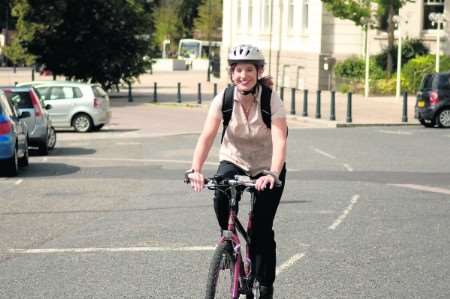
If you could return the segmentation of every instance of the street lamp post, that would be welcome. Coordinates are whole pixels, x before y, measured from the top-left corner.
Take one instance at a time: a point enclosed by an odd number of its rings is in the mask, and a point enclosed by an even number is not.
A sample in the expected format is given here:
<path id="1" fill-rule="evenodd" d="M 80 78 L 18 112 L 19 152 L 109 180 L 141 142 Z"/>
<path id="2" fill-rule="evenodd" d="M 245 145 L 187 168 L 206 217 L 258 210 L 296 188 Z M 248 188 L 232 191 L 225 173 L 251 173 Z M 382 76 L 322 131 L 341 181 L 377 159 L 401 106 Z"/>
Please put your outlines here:
<path id="1" fill-rule="evenodd" d="M 400 99 L 401 85 L 401 63 L 402 43 L 402 38 L 401 23 L 404 21 L 403 18 L 396 14 L 393 18 L 393 22 L 396 24 L 398 33 L 398 41 L 397 62 L 397 68 L 396 89 L 396 99 L 398 100 Z"/>
<path id="2" fill-rule="evenodd" d="M 441 13 L 430 13 L 429 15 L 429 19 L 432 23 L 432 25 L 437 24 L 436 37 L 436 72 L 439 72 L 440 62 L 440 31 L 442 26 L 446 21 L 445 16 Z"/>

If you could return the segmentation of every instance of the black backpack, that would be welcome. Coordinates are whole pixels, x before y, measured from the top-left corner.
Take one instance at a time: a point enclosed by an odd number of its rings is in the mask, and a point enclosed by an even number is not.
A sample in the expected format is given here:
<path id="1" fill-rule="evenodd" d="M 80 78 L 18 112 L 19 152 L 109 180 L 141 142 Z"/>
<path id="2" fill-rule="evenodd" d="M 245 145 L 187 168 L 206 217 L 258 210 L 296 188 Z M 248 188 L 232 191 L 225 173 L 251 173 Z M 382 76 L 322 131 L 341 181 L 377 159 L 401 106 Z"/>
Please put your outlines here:
<path id="1" fill-rule="evenodd" d="M 223 98 L 222 108 L 223 120 L 223 129 L 221 141 L 223 141 L 224 134 L 230 121 L 233 109 L 234 101 L 234 86 L 228 86 L 225 90 Z M 262 89 L 261 94 L 261 112 L 263 120 L 267 128 L 271 129 L 271 107 L 270 103 L 272 90 L 261 83 L 260 85 Z"/>

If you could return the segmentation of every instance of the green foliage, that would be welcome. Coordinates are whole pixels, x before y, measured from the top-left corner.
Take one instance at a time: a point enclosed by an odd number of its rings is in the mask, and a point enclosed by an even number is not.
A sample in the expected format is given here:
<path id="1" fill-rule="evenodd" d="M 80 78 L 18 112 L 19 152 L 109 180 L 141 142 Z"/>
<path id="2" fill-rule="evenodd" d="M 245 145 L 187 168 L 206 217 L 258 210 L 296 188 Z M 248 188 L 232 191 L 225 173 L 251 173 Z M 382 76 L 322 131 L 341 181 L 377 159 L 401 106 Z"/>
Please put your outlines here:
<path id="1" fill-rule="evenodd" d="M 393 76 L 391 77 L 386 79 L 382 79 L 374 80 L 370 87 L 370 92 L 375 95 L 391 95 L 395 94 L 396 90 L 396 78 L 397 77 Z"/>
<path id="2" fill-rule="evenodd" d="M 417 56 L 425 55 L 429 53 L 429 49 L 425 45 L 424 43 L 417 39 L 406 39 L 402 45 L 402 65 L 406 64 L 413 58 Z M 385 71 L 387 67 L 387 57 L 389 52 L 393 57 L 397 57 L 398 45 L 394 45 L 390 50 L 386 48 L 379 54 L 375 56 L 376 61 L 379 66 Z M 397 70 L 397 59 L 393 59 L 393 71 Z"/>
<path id="3" fill-rule="evenodd" d="M 201 4 L 198 9 L 198 17 L 194 21 L 194 28 L 200 38 L 206 40 L 220 40 L 222 37 L 217 34 L 221 32 L 219 28 L 222 26 L 222 0 L 203 0 Z"/>
<path id="4" fill-rule="evenodd" d="M 435 72 L 435 65 L 436 61 L 435 59 L 435 55 L 425 55 L 423 56 L 419 56 L 410 60 L 402 69 L 402 76 L 405 82 L 405 87 L 408 92 L 413 93 L 417 92 L 421 81 L 424 75 Z M 440 58 L 440 71 L 450 71 L 450 56 L 442 55 Z"/>
<path id="5" fill-rule="evenodd" d="M 153 40 L 155 44 L 161 47 L 164 40 L 170 40 L 170 47 L 174 52 L 177 47 L 177 41 L 184 35 L 185 31 L 182 20 L 180 16 L 181 10 L 181 6 L 182 2 L 178 0 L 174 1 L 166 1 L 161 4 L 158 8 L 153 11 L 152 15 L 152 19 L 155 25 L 155 31 L 153 35 Z"/>
<path id="6" fill-rule="evenodd" d="M 127 82 L 145 72 L 151 60 L 144 59 L 145 56 L 153 56 L 150 52 L 150 31 L 151 17 L 137 0 L 112 0 L 108 1 L 100 0 L 28 0 L 31 8 L 24 18 L 28 22 L 32 22 L 38 26 L 33 39 L 23 43 L 29 52 L 35 55 L 38 63 L 44 64 L 56 75 L 62 75 L 71 79 L 96 82 L 107 88 L 120 83 L 122 79 Z"/>
<path id="7" fill-rule="evenodd" d="M 16 29 L 17 33 L 15 37 L 9 45 L 4 48 L 4 53 L 7 58 L 15 65 L 24 63 L 22 64 L 30 65 L 34 63 L 35 57 L 26 50 L 22 45 L 22 43 L 32 40 L 35 32 L 38 28 L 38 26 L 34 24 L 25 21 L 24 17 L 28 12 L 30 8 L 28 2 L 25 0 L 16 0 L 14 7 L 11 12 L 13 16 L 17 18 Z"/>
<path id="8" fill-rule="evenodd" d="M 335 17 L 343 19 L 347 19 L 352 21 L 359 26 L 363 26 L 363 20 L 368 18 L 370 15 L 370 1 L 359 1 L 337 0 L 321 0 L 325 5 L 326 9 L 332 13 Z"/>
<path id="9" fill-rule="evenodd" d="M 338 78 L 342 78 L 349 79 L 357 81 L 364 80 L 365 74 L 365 60 L 359 57 L 353 56 L 348 58 L 341 62 L 338 62 L 335 67 L 335 76 Z M 371 58 L 369 62 L 369 69 L 370 79 L 376 79 L 384 77 L 383 71 L 375 62 L 375 60 Z"/>

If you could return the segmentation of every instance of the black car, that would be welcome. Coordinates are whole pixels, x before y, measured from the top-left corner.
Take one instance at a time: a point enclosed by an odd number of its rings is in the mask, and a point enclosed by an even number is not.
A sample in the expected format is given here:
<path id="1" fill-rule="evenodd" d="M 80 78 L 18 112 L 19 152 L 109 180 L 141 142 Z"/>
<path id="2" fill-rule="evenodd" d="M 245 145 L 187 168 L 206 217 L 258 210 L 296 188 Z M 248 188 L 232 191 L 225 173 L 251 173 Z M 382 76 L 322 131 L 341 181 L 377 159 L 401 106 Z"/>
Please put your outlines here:
<path id="1" fill-rule="evenodd" d="M 440 73 L 430 74 L 424 76 L 417 97 L 415 109 L 415 115 L 423 126 L 428 127 L 432 127 L 436 126 L 450 128 L 450 72 L 444 72 Z"/>

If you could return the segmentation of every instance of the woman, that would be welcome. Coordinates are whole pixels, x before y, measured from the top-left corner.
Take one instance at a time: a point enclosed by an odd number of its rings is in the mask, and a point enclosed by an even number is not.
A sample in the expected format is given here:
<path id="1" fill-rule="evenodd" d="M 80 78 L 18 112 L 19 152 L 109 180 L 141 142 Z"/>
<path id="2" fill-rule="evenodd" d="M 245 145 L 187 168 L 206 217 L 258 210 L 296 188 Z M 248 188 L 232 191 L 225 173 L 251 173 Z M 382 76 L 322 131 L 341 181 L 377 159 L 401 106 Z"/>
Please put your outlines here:
<path id="1" fill-rule="evenodd" d="M 276 257 L 276 245 L 272 228 L 275 215 L 283 190 L 286 172 L 285 162 L 286 152 L 286 138 L 287 134 L 286 117 L 282 102 L 276 93 L 272 91 L 270 100 L 271 116 L 271 129 L 267 127 L 263 120 L 261 110 L 261 84 L 271 85 L 271 80 L 261 79 L 264 69 L 264 58 L 258 48 L 250 45 L 240 45 L 231 49 L 228 57 L 229 71 L 234 88 L 234 101 L 231 119 L 224 133 L 219 157 L 220 163 L 217 174 L 227 178 L 232 178 L 236 175 L 248 175 L 256 180 L 256 200 L 254 211 L 252 238 L 252 251 L 254 259 L 252 267 L 261 286 L 260 290 L 262 299 L 273 298 L 273 284 L 275 279 Z M 212 101 L 205 123 L 194 152 L 190 178 L 192 188 L 199 193 L 204 187 L 203 166 L 216 136 L 223 117 L 222 108 L 224 92 L 220 92 Z M 226 231 L 229 209 L 228 202 L 221 192 L 216 191 L 214 199 L 214 207 L 219 224 L 222 229 Z M 276 187 L 275 183 L 279 179 L 282 183 L 281 187 Z"/>

